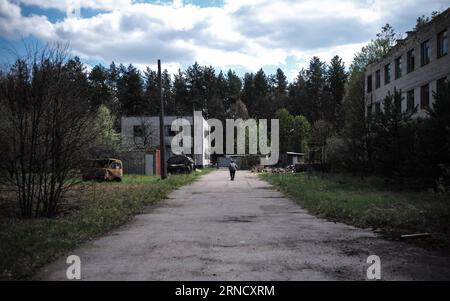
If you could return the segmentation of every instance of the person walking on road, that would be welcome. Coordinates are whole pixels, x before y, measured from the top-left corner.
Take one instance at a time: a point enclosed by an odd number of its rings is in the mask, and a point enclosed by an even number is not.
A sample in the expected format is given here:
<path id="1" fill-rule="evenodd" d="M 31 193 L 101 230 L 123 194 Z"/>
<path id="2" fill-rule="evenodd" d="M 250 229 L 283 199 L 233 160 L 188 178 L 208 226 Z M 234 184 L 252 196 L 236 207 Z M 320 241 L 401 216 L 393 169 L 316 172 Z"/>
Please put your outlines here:
<path id="1" fill-rule="evenodd" d="M 236 170 L 237 172 L 238 167 L 234 160 L 232 159 L 229 165 L 230 177 L 231 181 L 234 181 Z"/>

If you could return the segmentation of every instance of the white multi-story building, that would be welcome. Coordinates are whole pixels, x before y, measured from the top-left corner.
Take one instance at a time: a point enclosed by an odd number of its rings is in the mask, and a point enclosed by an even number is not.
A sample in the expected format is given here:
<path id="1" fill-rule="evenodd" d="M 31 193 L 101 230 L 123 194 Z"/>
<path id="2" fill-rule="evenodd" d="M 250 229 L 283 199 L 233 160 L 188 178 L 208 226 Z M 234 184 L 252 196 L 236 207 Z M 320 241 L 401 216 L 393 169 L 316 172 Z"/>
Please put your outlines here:
<path id="1" fill-rule="evenodd" d="M 367 112 L 375 112 L 383 109 L 383 99 L 395 90 L 402 92 L 402 111 L 412 110 L 417 107 L 417 112 L 414 116 L 425 116 L 425 111 L 434 101 L 433 93 L 438 91 L 442 83 L 450 79 L 449 33 L 450 29 L 450 8 L 433 19 L 433 20 L 416 31 L 408 32 L 408 36 L 404 40 L 399 40 L 384 58 L 367 66 L 365 74 L 365 99 Z"/>
<path id="2" fill-rule="evenodd" d="M 130 150 L 137 150 L 148 151 L 160 148 L 160 129 L 159 116 L 140 116 L 138 117 L 122 117 L 121 122 L 121 127 L 122 145 Z M 171 147 L 172 140 L 177 138 L 177 132 L 171 130 L 172 121 L 183 119 L 188 121 L 191 125 L 192 149 L 185 154 L 193 158 L 197 166 L 206 166 L 210 165 L 210 156 L 206 149 L 209 147 L 209 129 L 208 124 L 205 120 L 199 125 L 203 126 L 200 130 L 203 134 L 201 139 L 195 139 L 194 135 L 198 135 L 199 130 L 194 131 L 194 118 L 191 116 L 164 116 L 164 137 L 166 153 L 165 154 L 166 160 L 174 154 Z M 194 148 L 201 150 L 201 154 L 194 155 Z M 179 126 L 183 125 L 180 122 Z M 181 141 L 177 144 L 182 144 Z M 200 145 L 195 144 L 200 142 Z"/>

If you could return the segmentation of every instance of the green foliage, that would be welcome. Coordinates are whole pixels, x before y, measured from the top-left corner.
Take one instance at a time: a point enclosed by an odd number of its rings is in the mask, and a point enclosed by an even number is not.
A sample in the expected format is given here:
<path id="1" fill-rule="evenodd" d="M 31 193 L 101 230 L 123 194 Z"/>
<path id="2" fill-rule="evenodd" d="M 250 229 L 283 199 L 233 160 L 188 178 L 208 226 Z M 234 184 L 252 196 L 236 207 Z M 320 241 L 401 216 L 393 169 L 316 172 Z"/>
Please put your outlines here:
<path id="1" fill-rule="evenodd" d="M 435 189 L 444 190 L 450 190 L 450 100 L 450 82 L 446 81 L 440 88 L 438 93 L 434 95 L 435 100 L 432 106 L 428 112 L 428 118 L 421 121 L 418 125 L 418 129 L 412 132 L 413 137 L 415 137 L 417 153 L 417 157 L 427 164 L 421 164 L 423 177 L 431 178 L 434 182 Z"/>
<path id="2" fill-rule="evenodd" d="M 88 77 L 89 81 L 89 96 L 90 102 L 92 107 L 96 108 L 102 105 L 106 105 L 111 109 L 114 107 L 113 102 L 113 92 L 112 87 L 108 83 L 109 76 L 109 72 L 106 68 L 99 64 L 93 67 Z"/>
<path id="3" fill-rule="evenodd" d="M 311 126 L 305 116 L 298 115 L 294 116 L 292 124 L 293 126 L 293 131 L 290 137 L 291 145 L 293 152 L 302 152 L 306 153 L 308 149 L 308 139 L 310 134 Z"/>
<path id="4" fill-rule="evenodd" d="M 240 99 L 240 95 L 242 87 L 242 82 L 240 78 L 235 72 L 230 69 L 227 73 L 225 80 L 226 82 L 225 84 L 226 86 L 224 103 L 224 107 L 226 111 L 230 110 L 232 105 L 236 103 Z"/>
<path id="5" fill-rule="evenodd" d="M 331 137 L 333 135 L 334 131 L 333 126 L 328 122 L 324 120 L 317 120 L 313 125 L 311 130 L 310 139 L 310 143 L 314 145 L 322 146 L 326 145 L 327 141 L 327 139 Z"/>
<path id="6" fill-rule="evenodd" d="M 115 157 L 120 151 L 120 143 L 121 145 L 120 134 L 115 129 L 114 124 L 115 118 L 110 109 L 105 105 L 99 105 L 97 112 L 97 116 L 94 122 L 93 128 L 92 130 L 97 133 L 96 138 L 90 151 L 90 156 L 94 158 L 99 157 Z"/>
<path id="7" fill-rule="evenodd" d="M 435 94 L 435 101 L 426 118 L 411 118 L 415 111 L 401 112 L 402 95 L 400 91 L 396 91 L 384 99 L 382 111 L 365 117 L 361 94 L 361 86 L 357 87 L 358 81 L 350 81 L 347 89 L 353 88 L 352 84 L 356 83 L 355 91 L 348 93 L 349 97 L 347 101 L 360 105 L 348 106 L 346 125 L 343 138 L 346 143 L 345 147 L 337 145 L 331 155 L 330 160 L 344 160 L 344 164 L 335 164 L 344 170 L 353 171 L 368 171 L 394 179 L 397 184 L 417 189 L 434 188 L 440 191 L 447 191 L 450 186 L 450 179 L 449 175 L 450 165 L 450 90 L 448 81 L 440 88 L 439 94 Z M 336 153 L 336 149 L 346 151 L 348 155 L 340 156 Z"/>
<path id="8" fill-rule="evenodd" d="M 350 67 L 350 73 L 357 72 L 364 72 L 366 66 L 384 57 L 395 44 L 397 39 L 399 38 L 392 26 L 387 24 L 381 28 L 381 32 L 377 33 L 377 38 L 369 43 L 365 46 L 356 54 Z"/>
<path id="9" fill-rule="evenodd" d="M 149 112 L 149 102 L 145 100 L 144 93 L 144 83 L 140 71 L 131 65 L 127 67 L 120 65 L 119 69 L 120 75 L 117 81 L 117 92 L 118 100 L 120 104 L 122 114 L 128 116 L 140 116 L 144 112 Z"/>
<path id="10" fill-rule="evenodd" d="M 288 101 L 285 106 L 292 114 L 296 115 L 304 113 L 305 109 L 305 102 L 309 102 L 306 84 L 306 72 L 303 68 L 297 76 L 293 83 L 290 84 L 288 90 Z"/>
<path id="11" fill-rule="evenodd" d="M 436 16 L 440 14 L 440 12 L 438 11 L 433 11 L 431 14 L 431 18 L 427 16 L 423 15 L 418 17 L 416 21 L 416 25 L 414 29 L 415 31 L 419 30 L 433 20 Z"/>
<path id="12" fill-rule="evenodd" d="M 345 66 L 342 60 L 339 56 L 334 56 L 331 61 L 328 67 L 326 76 L 327 78 L 327 92 L 330 94 L 327 98 L 326 105 L 323 109 L 325 110 L 325 119 L 332 123 L 335 129 L 340 132 L 344 125 L 344 116 L 343 99 L 345 91 L 345 85 L 347 81 L 347 74 L 345 70 Z"/>
<path id="13" fill-rule="evenodd" d="M 396 35 L 394 29 L 387 23 L 377 35 L 377 38 L 361 49 L 355 56 L 350 66 L 350 70 L 347 83 L 345 87 L 344 103 L 343 107 L 344 115 L 344 127 L 342 131 L 342 137 L 347 145 L 348 155 L 343 158 L 347 161 L 341 166 L 346 166 L 350 171 L 366 172 L 372 171 L 372 147 L 370 143 L 368 128 L 368 123 L 366 119 L 366 110 L 364 88 L 365 79 L 364 74 L 366 66 L 384 57 L 393 46 L 396 40 Z"/>
<path id="14" fill-rule="evenodd" d="M 308 120 L 313 122 L 325 118 L 325 112 L 326 96 L 324 92 L 326 85 L 326 64 L 317 57 L 313 57 L 310 62 L 309 68 L 306 71 L 306 86 L 308 97 L 304 102 L 305 110 L 304 114 Z"/>
<path id="15" fill-rule="evenodd" d="M 293 83 L 288 88 L 288 96 L 283 103 L 283 107 L 286 107 L 292 114 L 305 116 L 311 123 L 321 119 L 332 123 L 335 128 L 340 130 L 343 125 L 343 101 L 344 89 L 347 78 L 343 61 L 339 56 L 334 56 L 329 65 L 323 62 L 317 57 L 313 57 L 310 61 L 309 67 L 305 70 L 301 70 Z"/>
<path id="16" fill-rule="evenodd" d="M 401 107 L 402 98 L 401 91 L 394 91 L 394 94 L 386 96 L 383 102 L 383 109 L 379 112 L 377 112 L 369 124 L 372 138 L 373 152 L 373 159 L 375 171 L 386 176 L 392 176 L 395 171 L 399 170 L 399 167 L 404 164 L 409 152 L 410 147 L 407 142 L 406 124 L 411 120 L 412 112 L 402 112 Z"/>
<path id="17" fill-rule="evenodd" d="M 95 115 L 88 98 L 88 82 L 84 67 L 78 58 L 70 58 L 66 48 L 56 45 L 45 47 L 25 56 L 26 59 L 17 59 L 14 65 L 0 73 L 0 124 L 0 152 L 3 158 L 0 164 L 2 190 L 12 192 L 17 201 L 16 205 L 20 210 L 21 218 L 31 218 L 40 216 L 53 217 L 66 192 L 71 188 L 72 183 L 71 179 L 85 159 L 88 148 L 95 138 L 92 128 Z"/>
<path id="18" fill-rule="evenodd" d="M 369 165 L 368 155 L 367 130 L 365 105 L 364 90 L 364 73 L 355 71 L 350 74 L 349 80 L 347 84 L 344 105 L 345 119 L 345 124 L 342 135 L 347 145 L 348 153 L 346 165 L 351 171 L 368 171 Z"/>
<path id="19" fill-rule="evenodd" d="M 310 125 L 306 117 L 300 115 L 296 116 L 291 115 L 287 109 L 280 109 L 275 112 L 275 118 L 279 119 L 280 133 L 280 152 L 281 154 L 285 153 L 289 151 L 299 152 L 303 152 L 307 151 L 307 143 L 309 135 L 310 129 Z"/>
<path id="20" fill-rule="evenodd" d="M 250 73 L 245 74 L 244 79 L 244 84 L 242 94 L 241 93 L 242 101 L 246 104 L 248 111 L 250 118 L 270 118 L 274 111 L 268 108 L 271 108 L 269 94 L 270 90 L 269 81 L 262 68 L 256 74 Z"/>
<path id="21" fill-rule="evenodd" d="M 319 162 L 323 163 L 327 162 L 327 143 L 329 138 L 333 136 L 334 132 L 335 132 L 332 124 L 324 120 L 318 120 L 312 125 L 310 133 L 309 146 L 311 150 L 309 160 L 313 162 Z"/>

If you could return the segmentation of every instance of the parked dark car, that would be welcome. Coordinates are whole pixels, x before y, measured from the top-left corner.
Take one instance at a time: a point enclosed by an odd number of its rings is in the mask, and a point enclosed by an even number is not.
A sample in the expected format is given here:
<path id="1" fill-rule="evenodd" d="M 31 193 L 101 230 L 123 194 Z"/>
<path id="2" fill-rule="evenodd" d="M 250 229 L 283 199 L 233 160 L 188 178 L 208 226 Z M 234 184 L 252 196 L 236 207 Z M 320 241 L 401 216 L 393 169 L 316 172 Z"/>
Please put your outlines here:
<path id="1" fill-rule="evenodd" d="M 185 155 L 174 155 L 167 160 L 167 171 L 172 174 L 183 173 L 190 173 L 195 170 L 195 163 L 192 158 L 189 157 Z"/>

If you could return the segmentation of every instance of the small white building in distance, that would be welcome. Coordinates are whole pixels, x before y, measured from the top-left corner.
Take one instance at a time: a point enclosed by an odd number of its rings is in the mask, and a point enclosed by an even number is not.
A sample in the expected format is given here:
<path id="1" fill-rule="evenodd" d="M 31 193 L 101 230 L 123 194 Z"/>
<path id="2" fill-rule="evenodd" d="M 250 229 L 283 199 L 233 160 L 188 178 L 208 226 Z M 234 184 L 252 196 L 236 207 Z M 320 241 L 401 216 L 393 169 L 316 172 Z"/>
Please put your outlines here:
<path id="1" fill-rule="evenodd" d="M 131 151 L 140 151 L 147 152 L 160 148 L 160 129 L 159 116 L 137 116 L 135 117 L 121 117 L 121 129 L 122 145 L 127 149 Z M 207 151 L 209 144 L 208 140 L 209 136 L 209 128 L 206 121 L 203 122 L 203 135 L 202 139 L 196 139 L 202 142 L 200 146 L 197 146 L 195 137 L 194 125 L 192 116 L 164 116 L 164 138 L 166 151 L 165 156 L 166 160 L 174 154 L 171 147 L 172 140 L 179 133 L 170 129 L 173 121 L 181 118 L 189 121 L 191 125 L 192 149 L 188 155 L 194 159 L 196 166 L 202 167 L 210 165 L 210 156 Z M 196 145 L 198 149 L 201 149 L 201 154 L 193 155 L 193 149 Z M 182 141 L 179 142 L 179 146 L 182 142 Z"/>
<path id="2" fill-rule="evenodd" d="M 450 80 L 449 34 L 450 28 L 450 8 L 416 31 L 410 31 L 405 39 L 399 40 L 384 58 L 367 66 L 365 74 L 365 90 L 366 112 L 376 112 L 383 109 L 383 100 L 389 93 L 393 94 L 394 90 L 401 91 L 403 97 L 402 102 L 402 111 L 412 110 L 417 106 L 418 110 L 415 116 L 426 116 L 425 108 L 430 107 L 434 100 L 433 93 L 438 91 L 440 87 L 446 80 Z"/>

